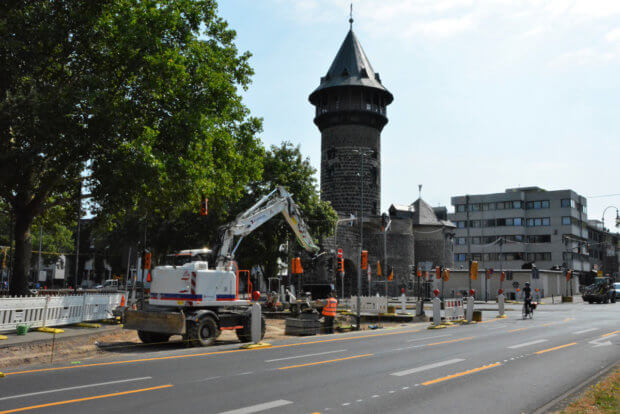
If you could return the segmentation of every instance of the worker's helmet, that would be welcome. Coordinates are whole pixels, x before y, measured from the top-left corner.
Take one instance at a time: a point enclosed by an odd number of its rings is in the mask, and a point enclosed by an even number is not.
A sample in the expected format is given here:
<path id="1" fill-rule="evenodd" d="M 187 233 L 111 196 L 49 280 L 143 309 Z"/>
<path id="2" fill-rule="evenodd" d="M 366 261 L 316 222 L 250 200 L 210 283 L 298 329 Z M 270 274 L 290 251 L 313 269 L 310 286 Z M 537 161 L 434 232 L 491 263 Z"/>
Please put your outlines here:
<path id="1" fill-rule="evenodd" d="M 525 286 L 530 286 L 530 283 L 529 282 L 525 282 Z"/>

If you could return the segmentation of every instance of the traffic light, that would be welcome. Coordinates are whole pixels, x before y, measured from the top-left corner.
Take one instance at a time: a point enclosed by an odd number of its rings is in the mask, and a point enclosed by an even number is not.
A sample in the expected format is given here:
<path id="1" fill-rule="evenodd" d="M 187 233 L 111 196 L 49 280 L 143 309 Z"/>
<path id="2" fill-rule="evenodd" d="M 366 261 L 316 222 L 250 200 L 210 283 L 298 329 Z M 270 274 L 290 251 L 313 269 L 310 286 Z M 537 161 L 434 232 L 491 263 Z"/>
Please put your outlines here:
<path id="1" fill-rule="evenodd" d="M 368 266 L 367 262 L 368 258 L 368 251 L 364 250 L 362 250 L 361 255 L 361 269 L 366 270 Z"/>
<path id="2" fill-rule="evenodd" d="M 569 281 L 570 281 L 570 280 L 572 276 L 572 270 L 568 270 L 566 273 L 566 280 Z"/>
<path id="3" fill-rule="evenodd" d="M 380 261 L 377 261 L 377 276 L 379 277 L 383 276 Z"/>
<path id="4" fill-rule="evenodd" d="M 146 249 L 143 253 L 142 258 L 142 268 L 146 270 L 150 270 L 151 268 L 151 261 L 152 257 L 151 253 L 147 250 Z"/>
<path id="5" fill-rule="evenodd" d="M 202 196 L 201 199 L 201 204 L 200 215 L 205 216 L 207 215 L 208 211 L 208 198 L 207 198 L 204 196 Z"/>
<path id="6" fill-rule="evenodd" d="M 471 261 L 470 264 L 470 278 L 473 280 L 477 280 L 478 270 L 478 262 L 476 261 Z"/>
<path id="7" fill-rule="evenodd" d="M 442 276 L 441 275 L 441 268 L 440 266 L 436 266 L 435 273 L 436 271 L 436 280 L 441 280 Z"/>
<path id="8" fill-rule="evenodd" d="M 450 275 L 450 270 L 448 269 L 444 269 L 443 274 L 443 279 L 445 282 L 449 281 Z"/>
<path id="9" fill-rule="evenodd" d="M 506 276 L 505 272 L 501 272 L 500 276 L 500 280 L 502 283 L 505 279 L 505 275 Z"/>
<path id="10" fill-rule="evenodd" d="M 387 225 L 389 221 L 389 216 L 387 213 L 383 213 L 381 216 L 381 225 L 383 232 L 387 226 Z"/>
<path id="11" fill-rule="evenodd" d="M 344 274 L 344 259 L 342 258 L 338 258 L 338 267 L 337 269 L 339 273 Z"/>
<path id="12" fill-rule="evenodd" d="M 416 272 L 417 277 L 421 277 L 422 276 L 422 272 L 421 269 L 418 268 Z"/>

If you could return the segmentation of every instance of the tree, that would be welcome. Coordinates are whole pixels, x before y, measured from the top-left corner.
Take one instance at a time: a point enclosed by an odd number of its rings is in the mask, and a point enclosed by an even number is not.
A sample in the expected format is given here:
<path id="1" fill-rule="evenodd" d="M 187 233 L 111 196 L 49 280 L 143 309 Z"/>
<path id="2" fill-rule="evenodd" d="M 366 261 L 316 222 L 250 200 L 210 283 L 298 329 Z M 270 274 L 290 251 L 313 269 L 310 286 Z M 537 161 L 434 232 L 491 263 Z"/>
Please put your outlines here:
<path id="1" fill-rule="evenodd" d="M 311 233 L 317 241 L 332 234 L 337 218 L 337 214 L 329 202 L 320 200 L 315 176 L 316 171 L 312 166 L 308 158 L 304 158 L 299 147 L 289 142 L 284 142 L 279 146 L 272 146 L 264 158 L 262 179 L 252 182 L 239 206 L 237 213 L 251 206 L 262 196 L 273 190 L 278 185 L 282 186 L 292 194 L 293 198 L 300 208 Z M 279 246 L 288 239 L 290 243 L 294 243 L 295 237 L 285 220 L 279 216 L 264 224 L 243 241 L 237 255 L 240 266 L 246 268 L 259 264 L 264 266 L 264 276 L 269 277 L 275 276 L 278 270 L 277 259 L 279 258 L 286 262 L 286 254 L 279 251 Z"/>
<path id="2" fill-rule="evenodd" d="M 249 53 L 240 54 L 234 44 L 235 33 L 218 15 L 215 0 L 28 0 L 6 0 L 0 7 L 0 197 L 8 203 L 15 219 L 15 259 L 11 285 L 11 294 L 26 294 L 31 252 L 30 230 L 34 219 L 57 205 L 78 205 L 81 195 L 82 181 L 91 194 L 91 206 L 108 228 L 114 228 L 126 216 L 170 215 L 196 204 L 202 194 L 233 200 L 240 197 L 246 184 L 260 176 L 261 145 L 256 135 L 261 130 L 261 121 L 250 116 L 238 93 L 238 88 L 248 88 L 252 71 L 248 63 Z"/>

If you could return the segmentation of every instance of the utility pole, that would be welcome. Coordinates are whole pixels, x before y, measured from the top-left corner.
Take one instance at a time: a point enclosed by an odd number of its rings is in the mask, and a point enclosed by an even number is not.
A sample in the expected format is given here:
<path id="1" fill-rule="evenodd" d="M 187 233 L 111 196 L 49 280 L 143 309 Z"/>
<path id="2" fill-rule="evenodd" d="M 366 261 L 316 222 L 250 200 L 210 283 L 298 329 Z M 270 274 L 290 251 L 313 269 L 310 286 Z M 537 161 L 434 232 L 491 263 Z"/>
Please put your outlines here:
<path id="1" fill-rule="evenodd" d="M 42 224 L 40 228 L 39 243 L 38 259 L 37 274 L 37 282 L 40 278 L 40 276 L 42 261 L 41 253 L 42 247 L 42 241 L 43 227 Z"/>
<path id="2" fill-rule="evenodd" d="M 355 150 L 353 151 L 360 154 L 361 160 L 361 171 L 360 169 L 361 187 L 360 219 L 359 223 L 360 231 L 360 238 L 357 262 L 357 311 L 356 320 L 357 326 L 357 330 L 361 330 L 361 302 L 362 286 L 361 288 L 362 281 L 361 258 L 363 247 L 363 229 L 364 207 L 364 162 L 365 156 L 371 154 L 371 151 Z"/>
<path id="3" fill-rule="evenodd" d="M 78 198 L 78 216 L 77 229 L 76 252 L 75 268 L 74 277 L 74 292 L 77 292 L 78 277 L 79 267 L 79 262 L 80 240 L 81 214 L 82 186 L 82 179 L 80 175 L 79 185 Z"/>
<path id="4" fill-rule="evenodd" d="M 471 247 L 470 226 L 470 213 L 469 204 L 470 196 L 466 194 L 466 221 L 465 225 L 467 230 L 467 261 L 471 264 Z M 471 274 L 469 274 L 468 276 L 469 292 L 472 288 Z M 471 271 L 471 265 L 470 266 Z"/>

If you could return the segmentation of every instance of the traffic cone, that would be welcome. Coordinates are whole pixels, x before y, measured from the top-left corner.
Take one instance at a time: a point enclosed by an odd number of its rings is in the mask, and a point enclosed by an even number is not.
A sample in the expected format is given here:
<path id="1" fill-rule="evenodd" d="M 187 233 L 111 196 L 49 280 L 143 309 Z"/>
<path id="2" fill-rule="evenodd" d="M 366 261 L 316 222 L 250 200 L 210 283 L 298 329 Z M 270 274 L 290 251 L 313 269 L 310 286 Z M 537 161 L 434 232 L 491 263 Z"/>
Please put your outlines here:
<path id="1" fill-rule="evenodd" d="M 149 284 L 152 280 L 150 272 L 150 270 L 147 274 L 147 282 L 149 282 Z"/>
<path id="2" fill-rule="evenodd" d="M 124 307 L 126 303 L 124 294 L 121 299 L 120 306 L 123 307 Z"/>

